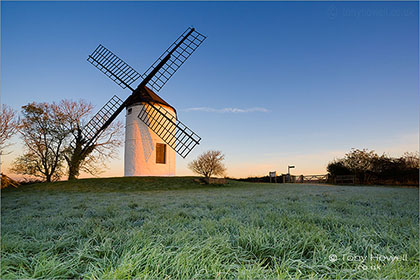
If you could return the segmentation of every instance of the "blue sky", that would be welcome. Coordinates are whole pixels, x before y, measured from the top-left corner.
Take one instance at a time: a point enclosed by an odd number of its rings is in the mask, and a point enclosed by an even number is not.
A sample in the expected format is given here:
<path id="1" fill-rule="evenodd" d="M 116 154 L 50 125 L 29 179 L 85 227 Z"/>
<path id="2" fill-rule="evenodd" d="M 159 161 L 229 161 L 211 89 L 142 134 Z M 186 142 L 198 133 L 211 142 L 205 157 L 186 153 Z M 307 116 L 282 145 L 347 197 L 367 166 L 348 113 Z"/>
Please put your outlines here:
<path id="1" fill-rule="evenodd" d="M 188 162 L 207 149 L 219 149 L 225 153 L 228 175 L 240 177 L 262 175 L 274 170 L 285 173 L 289 164 L 296 164 L 295 174 L 324 173 L 328 161 L 341 156 L 352 148 L 366 148 L 395 155 L 418 150 L 419 118 L 419 57 L 418 2 L 166 2 L 7 2 L 1 1 L 1 102 L 18 109 L 29 102 L 58 101 L 63 98 L 82 99 L 92 102 L 97 110 L 114 94 L 124 99 L 130 92 L 120 88 L 85 60 L 100 42 L 141 73 L 190 25 L 209 37 L 158 94 L 177 109 L 179 118 L 203 138 L 201 145 L 192 152 L 187 159 L 177 158 L 177 174 L 182 175 L 192 174 L 186 167 Z M 123 175 L 123 154 L 121 149 L 120 160 L 113 160 L 104 176 Z M 4 158 L 5 168 L 18 153 L 19 145 L 14 145 L 12 153 Z"/>

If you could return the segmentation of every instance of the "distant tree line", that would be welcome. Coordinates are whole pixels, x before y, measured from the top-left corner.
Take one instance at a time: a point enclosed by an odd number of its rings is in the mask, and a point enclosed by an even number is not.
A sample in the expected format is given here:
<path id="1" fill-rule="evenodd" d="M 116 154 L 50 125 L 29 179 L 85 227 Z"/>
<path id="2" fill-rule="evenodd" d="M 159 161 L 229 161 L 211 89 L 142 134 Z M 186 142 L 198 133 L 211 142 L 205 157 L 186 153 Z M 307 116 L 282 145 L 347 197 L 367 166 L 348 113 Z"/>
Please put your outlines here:
<path id="1" fill-rule="evenodd" d="M 379 184 L 410 185 L 419 185 L 419 156 L 418 152 L 414 153 L 407 152 L 399 157 L 392 157 L 385 154 L 379 155 L 373 151 L 365 149 L 353 149 L 342 158 L 335 159 L 329 163 L 327 167 L 328 175 L 328 182 L 334 183 L 336 176 L 348 175 L 355 176 L 355 183 L 362 184 Z M 260 177 L 253 177 L 234 179 L 239 181 L 254 182 L 270 182 L 269 176 L 262 176 Z M 281 174 L 277 180 L 279 183 L 283 182 Z"/>
<path id="2" fill-rule="evenodd" d="M 357 183 L 362 184 L 408 184 L 419 185 L 419 154 L 406 152 L 400 157 L 391 157 L 385 154 L 379 155 L 373 151 L 370 151 L 366 149 L 353 149 L 342 158 L 339 158 L 334 160 L 328 164 L 327 169 L 330 176 L 351 175 L 355 175 Z"/>

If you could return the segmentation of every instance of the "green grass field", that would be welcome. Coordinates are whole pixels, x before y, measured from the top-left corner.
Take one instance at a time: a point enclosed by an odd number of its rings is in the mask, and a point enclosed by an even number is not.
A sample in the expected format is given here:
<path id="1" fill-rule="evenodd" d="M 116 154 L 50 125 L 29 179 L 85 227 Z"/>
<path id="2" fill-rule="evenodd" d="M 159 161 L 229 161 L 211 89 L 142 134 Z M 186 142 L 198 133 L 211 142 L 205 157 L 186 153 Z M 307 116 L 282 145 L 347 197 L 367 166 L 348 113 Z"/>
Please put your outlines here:
<path id="1" fill-rule="evenodd" d="M 287 184 L 261 184 L 230 181 L 224 186 L 203 186 L 190 177 L 170 178 L 124 178 L 94 179 L 33 185 L 2 191 L 1 208 L 1 278 L 175 278 L 180 279 L 203 278 L 366 278 L 419 279 L 419 188 L 409 188 L 341 186 Z"/>

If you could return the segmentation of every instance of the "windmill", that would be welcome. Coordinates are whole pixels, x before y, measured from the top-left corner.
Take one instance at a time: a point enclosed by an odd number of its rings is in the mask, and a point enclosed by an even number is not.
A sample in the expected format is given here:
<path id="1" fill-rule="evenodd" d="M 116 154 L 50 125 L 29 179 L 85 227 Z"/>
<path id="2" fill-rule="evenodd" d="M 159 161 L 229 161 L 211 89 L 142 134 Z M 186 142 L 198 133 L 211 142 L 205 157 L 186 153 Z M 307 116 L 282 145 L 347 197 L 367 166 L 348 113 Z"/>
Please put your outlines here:
<path id="1" fill-rule="evenodd" d="M 201 138 L 178 119 L 174 108 L 156 94 L 167 82 L 180 67 L 202 43 L 207 38 L 190 27 L 149 67 L 143 75 L 140 74 L 130 66 L 102 45 L 98 46 L 88 58 L 88 61 L 124 89 L 128 88 L 132 91 L 131 95 L 124 101 L 115 95 L 100 109 L 86 125 L 82 132 L 84 144 L 82 149 L 88 149 L 123 110 L 126 109 L 125 153 L 124 162 L 124 176 L 175 175 L 175 152 L 184 158 L 188 155 L 195 146 L 199 144 Z M 142 77 L 140 84 L 135 88 L 130 85 Z"/>

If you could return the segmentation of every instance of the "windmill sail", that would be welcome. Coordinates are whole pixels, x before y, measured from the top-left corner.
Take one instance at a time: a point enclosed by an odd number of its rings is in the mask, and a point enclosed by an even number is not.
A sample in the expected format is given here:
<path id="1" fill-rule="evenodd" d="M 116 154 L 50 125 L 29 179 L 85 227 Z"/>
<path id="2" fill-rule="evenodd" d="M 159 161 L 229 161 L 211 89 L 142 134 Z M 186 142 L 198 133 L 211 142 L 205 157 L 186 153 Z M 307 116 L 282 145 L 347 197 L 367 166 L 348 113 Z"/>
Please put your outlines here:
<path id="1" fill-rule="evenodd" d="M 100 70 L 112 80 L 116 83 L 123 88 L 129 88 L 133 90 L 130 85 L 138 79 L 141 75 L 135 70 L 121 59 L 114 54 L 102 45 L 99 45 L 91 55 L 87 59 L 90 63 Z"/>
<path id="2" fill-rule="evenodd" d="M 118 109 L 122 106 L 123 102 L 120 98 L 115 95 L 92 117 L 92 118 L 86 125 L 83 129 L 83 135 L 85 140 L 88 144 L 93 142 L 106 127 L 104 127 L 105 123 L 109 122 L 111 118 Z"/>
<path id="3" fill-rule="evenodd" d="M 149 103 L 145 103 L 138 116 L 140 119 L 167 144 L 181 156 L 185 158 L 194 147 L 200 142 L 201 138 L 181 122 L 168 111 L 164 108 L 156 104 Z"/>
<path id="4" fill-rule="evenodd" d="M 147 70 L 142 76 L 145 80 L 152 73 L 154 69 L 158 67 L 161 62 L 169 55 L 169 58 L 164 64 L 148 81 L 146 85 L 152 88 L 156 91 L 160 90 L 172 76 L 191 55 L 201 44 L 206 38 L 205 36 L 199 33 L 193 28 L 188 28 Z"/>
<path id="5" fill-rule="evenodd" d="M 172 76 L 201 44 L 207 37 L 199 33 L 193 28 L 188 28 L 147 70 L 143 75 L 140 74 L 116 55 L 100 44 L 87 59 L 87 60 L 116 83 L 123 88 L 128 88 L 134 92 L 124 101 L 115 96 L 94 116 L 84 128 L 83 134 L 86 141 L 85 148 L 95 141 L 98 137 L 118 115 L 123 109 L 130 105 L 137 103 L 142 103 L 143 107 L 138 117 L 166 143 L 180 155 L 185 158 L 194 147 L 200 142 L 201 138 L 187 127 L 168 111 L 162 107 L 150 101 L 144 93 L 150 87 L 156 91 L 160 90 Z M 142 76 L 143 80 L 135 89 L 130 85 L 140 78 Z"/>

